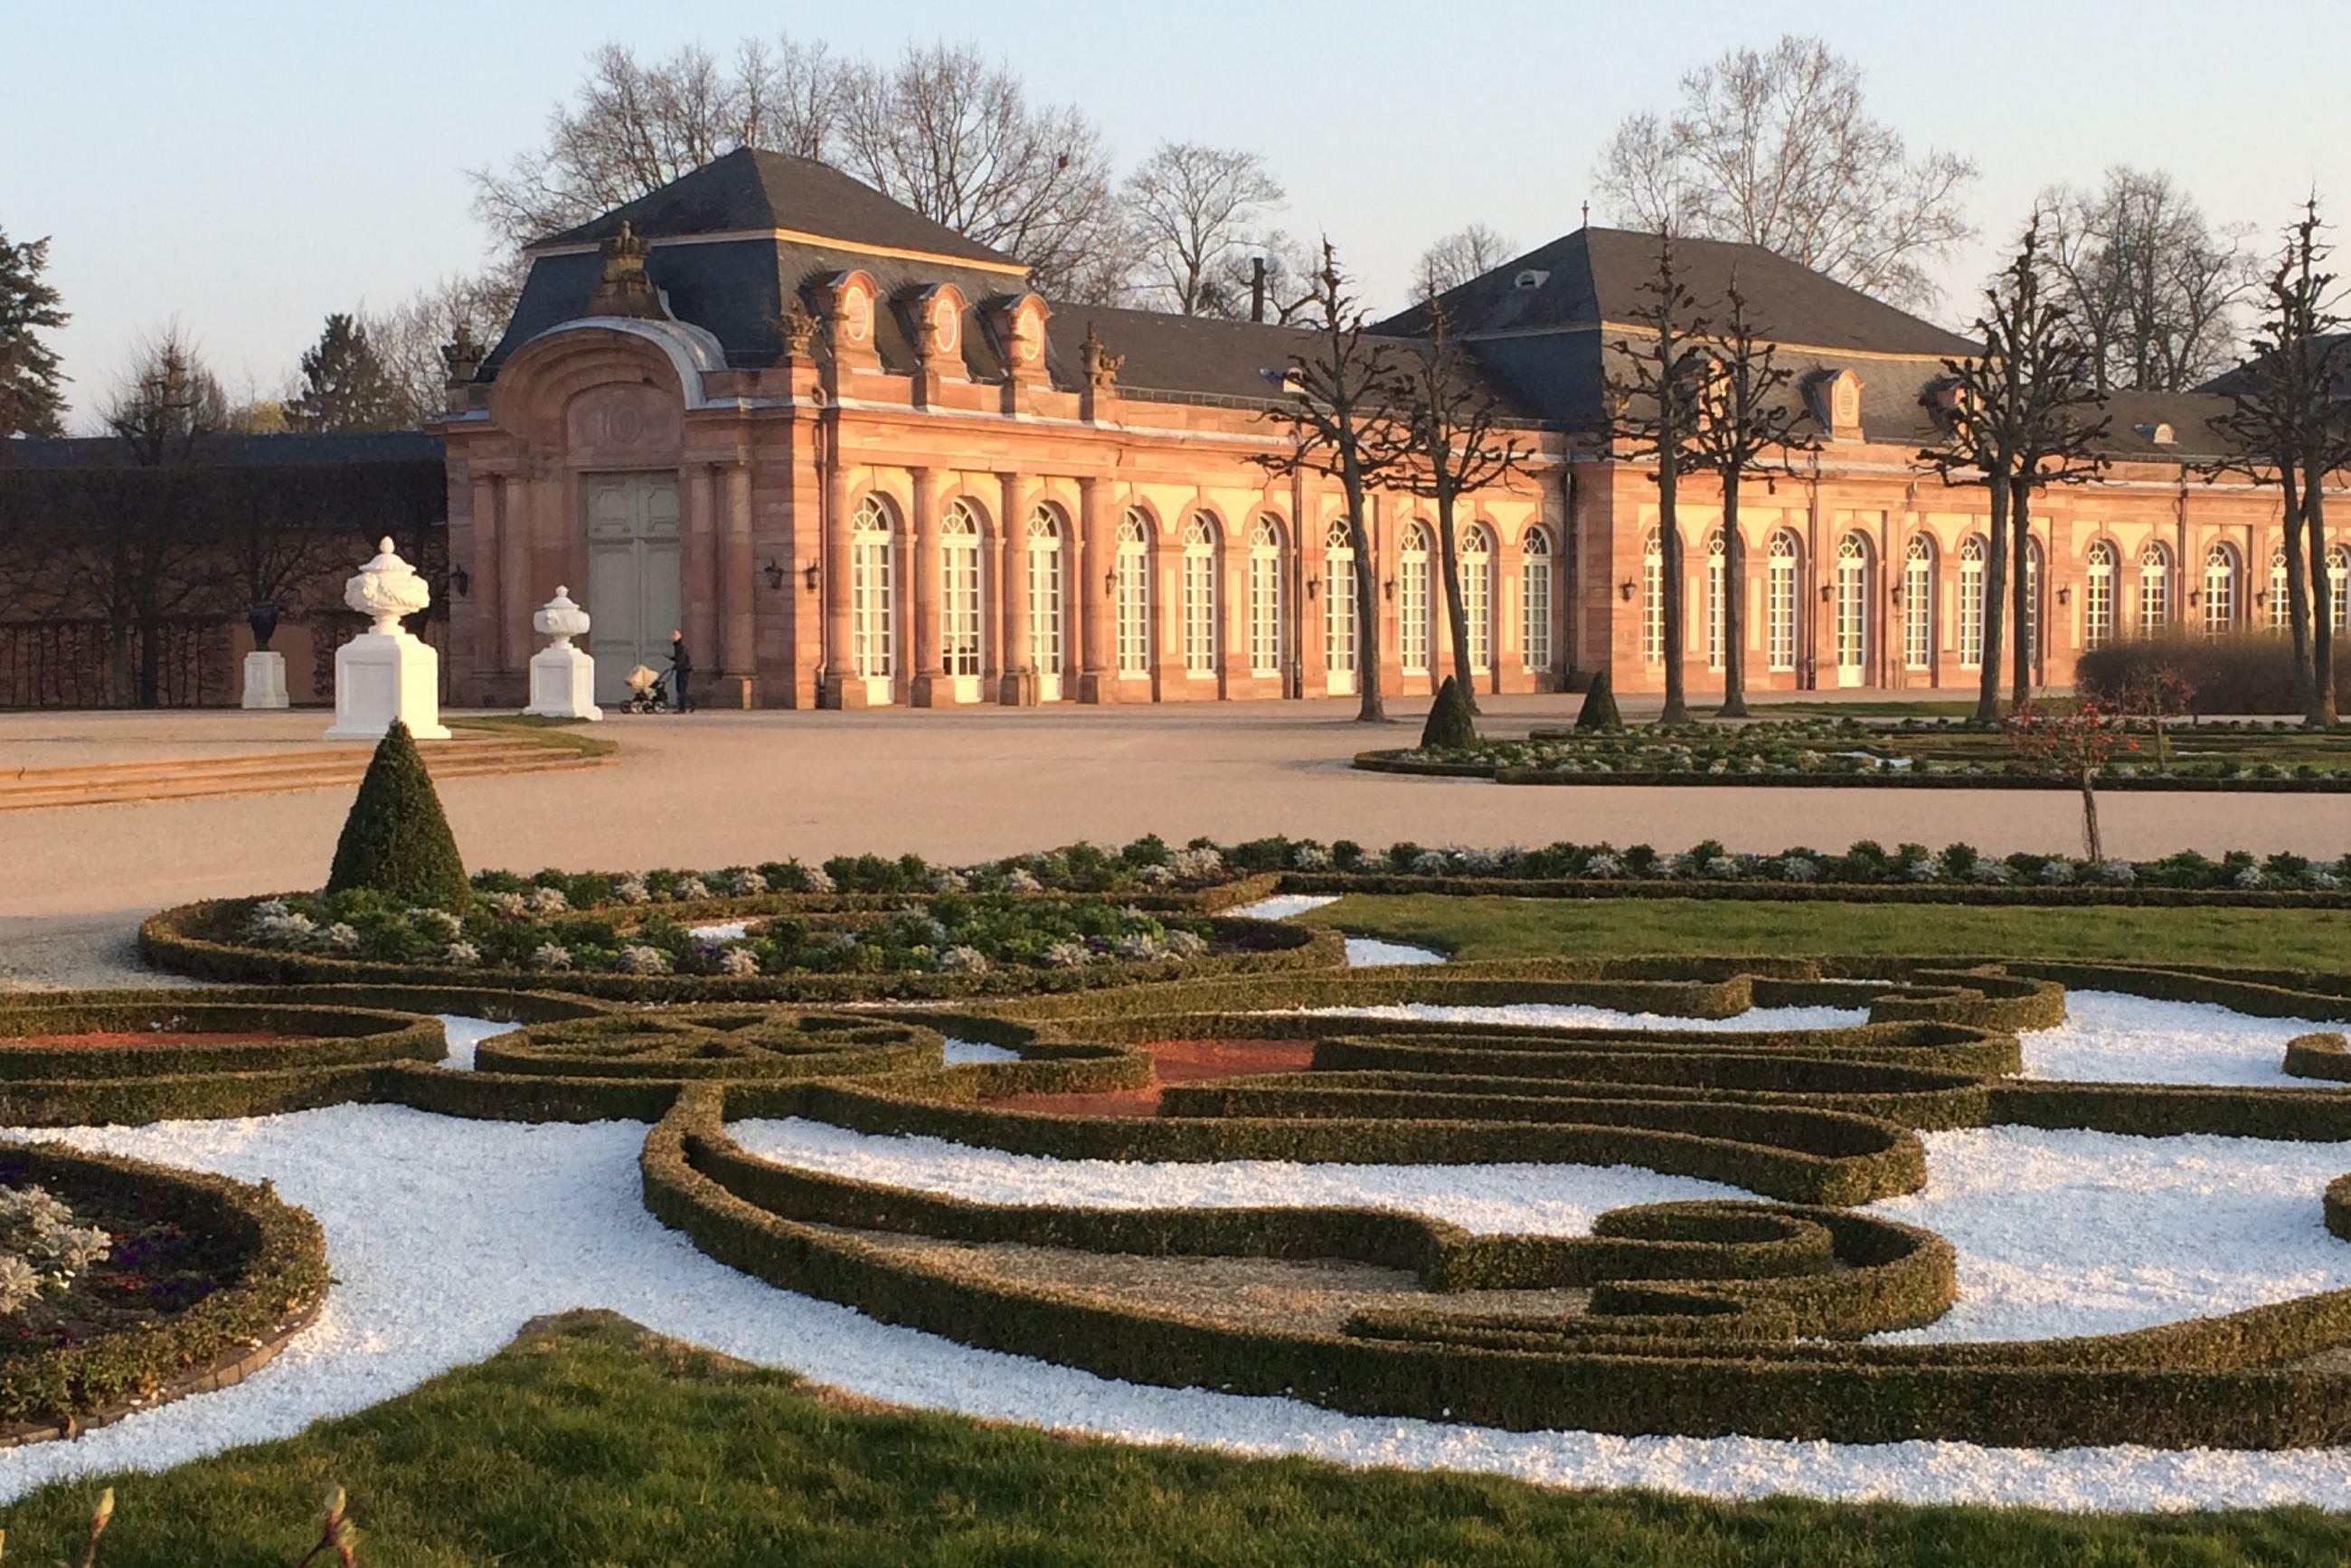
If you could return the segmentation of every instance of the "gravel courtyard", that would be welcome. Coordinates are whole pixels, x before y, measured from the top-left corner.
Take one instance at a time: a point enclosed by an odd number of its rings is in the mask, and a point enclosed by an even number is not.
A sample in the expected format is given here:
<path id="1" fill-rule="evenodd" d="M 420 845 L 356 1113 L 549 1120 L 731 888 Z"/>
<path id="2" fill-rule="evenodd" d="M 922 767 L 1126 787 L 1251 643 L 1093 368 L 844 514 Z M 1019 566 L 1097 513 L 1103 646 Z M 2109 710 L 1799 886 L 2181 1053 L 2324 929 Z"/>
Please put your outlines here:
<path id="1" fill-rule="evenodd" d="M 2069 793 L 1676 788 L 1531 789 L 1354 773 L 1345 764 L 1355 749 L 1411 744 L 1424 704 L 1396 705 L 1400 722 L 1381 733 L 1351 723 L 1352 704 L 1321 701 L 1274 705 L 844 713 L 761 711 L 610 719 L 600 729 L 622 747 L 618 766 L 578 772 L 451 779 L 442 794 L 469 867 L 619 869 L 868 852 L 971 860 L 1089 838 L 1294 835 L 1487 845 L 1569 839 L 1680 846 L 1712 836 L 1737 849 L 1964 841 L 1995 852 L 2068 847 L 2077 832 L 2077 804 Z M 159 906 L 200 897 L 318 885 L 349 803 L 345 790 L 0 812 L 0 987 L 135 983 L 127 943 L 139 917 Z M 2110 853 L 2143 858 L 2187 847 L 2338 854 L 2351 840 L 2351 795 L 2113 794 L 2101 806 Z M 38 768 L 120 758 L 222 756 L 266 725 L 273 740 L 325 726 L 326 716 L 165 715 L 0 714 L 0 768 Z M 1573 717 L 1574 697 L 1489 698 L 1489 731 L 1506 734 Z"/>

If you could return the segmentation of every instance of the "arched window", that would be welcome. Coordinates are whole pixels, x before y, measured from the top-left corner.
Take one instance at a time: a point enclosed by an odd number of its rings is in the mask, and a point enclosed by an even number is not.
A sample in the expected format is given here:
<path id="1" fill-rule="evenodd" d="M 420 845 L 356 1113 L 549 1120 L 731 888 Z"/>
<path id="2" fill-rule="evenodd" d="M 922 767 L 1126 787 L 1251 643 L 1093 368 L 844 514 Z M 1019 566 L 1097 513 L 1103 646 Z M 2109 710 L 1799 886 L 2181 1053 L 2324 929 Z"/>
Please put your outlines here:
<path id="1" fill-rule="evenodd" d="M 2084 591 L 2084 648 L 2092 651 L 2105 646 L 2113 640 L 2115 625 L 2115 583 L 2117 562 L 2115 550 L 2109 543 L 2103 540 L 2093 543 L 2086 555 Z"/>
<path id="2" fill-rule="evenodd" d="M 1492 659 L 1492 537 L 1479 525 L 1472 524 L 1460 533 L 1458 564 L 1470 669 L 1477 673 L 1490 671 Z"/>
<path id="3" fill-rule="evenodd" d="M 2351 548 L 2337 544 L 2328 548 L 2325 557 L 2325 576 L 2329 599 L 2328 612 L 2330 626 L 2339 634 L 2351 628 L 2351 609 L 2346 609 L 2346 591 L 2351 588 Z"/>
<path id="4" fill-rule="evenodd" d="M 1799 601 L 1799 548 L 1794 535 L 1783 531 L 1773 534 L 1767 547 L 1767 578 L 1766 650 L 1768 669 L 1776 672 L 1792 672 L 1796 666 Z"/>
<path id="5" fill-rule="evenodd" d="M 1957 611 L 1957 654 L 1960 666 L 1980 669 L 1984 653 L 1987 542 L 1981 535 L 1973 535 L 1965 539 L 1959 548 Z"/>
<path id="6" fill-rule="evenodd" d="M 1726 596 L 1730 588 L 1727 580 L 1727 537 L 1723 530 L 1718 528 L 1708 538 L 1706 548 L 1707 669 L 1717 672 L 1726 669 Z"/>
<path id="7" fill-rule="evenodd" d="M 1522 540 L 1521 593 L 1523 663 L 1531 670 L 1547 669 L 1552 662 L 1552 559 L 1549 537 L 1541 528 L 1530 528 Z"/>
<path id="8" fill-rule="evenodd" d="M 2038 539 L 2028 538 L 2025 564 L 2025 614 L 2022 642 L 2029 671 L 2037 671 L 2042 651 L 2040 642 L 2043 621 L 2041 611 L 2043 576 L 2043 547 Z"/>
<path id="9" fill-rule="evenodd" d="M 1026 529 L 1028 585 L 1032 657 L 1039 682 L 1040 701 L 1058 700 L 1061 695 L 1061 674 L 1067 663 L 1064 541 L 1069 532 L 1060 510 L 1050 503 L 1040 503 L 1032 512 Z"/>
<path id="10" fill-rule="evenodd" d="M 1195 512 L 1187 522 L 1183 537 L 1182 610 L 1186 674 L 1196 677 L 1213 676 L 1217 670 L 1217 527 L 1209 514 Z"/>
<path id="11" fill-rule="evenodd" d="M 2139 554 L 2139 608 L 2138 629 L 2142 635 L 2150 635 L 2160 632 L 2169 623 L 2171 564 L 2168 551 L 2160 541 L 2149 540 Z"/>
<path id="12" fill-rule="evenodd" d="M 1328 691 L 1336 695 L 1353 692 L 1357 663 L 1357 563 L 1346 518 L 1333 518 L 1326 531 L 1323 591 L 1325 661 Z"/>
<path id="13" fill-rule="evenodd" d="M 2209 639 L 2220 638 L 2231 631 L 2236 621 L 2238 559 L 2234 549 L 2224 541 L 2215 540 L 2208 549 L 2204 560 L 2202 604 L 2204 635 Z"/>
<path id="14" fill-rule="evenodd" d="M 1408 523 L 1403 531 L 1398 576 L 1399 655 L 1402 670 L 1408 674 L 1426 674 L 1430 668 L 1430 585 L 1429 533 L 1418 522 Z"/>
<path id="15" fill-rule="evenodd" d="M 1253 674 L 1279 676 L 1282 664 L 1282 529 L 1277 517 L 1260 515 L 1251 531 L 1249 545 L 1249 643 Z"/>
<path id="16" fill-rule="evenodd" d="M 1935 543 L 1928 534 L 1915 532 L 1906 548 L 1903 572 L 1903 640 L 1905 669 L 1914 672 L 1930 671 L 1933 663 L 1936 580 Z"/>
<path id="17" fill-rule="evenodd" d="M 1117 673 L 1121 678 L 1147 678 L 1151 670 L 1152 656 L 1150 542 L 1152 527 L 1145 514 L 1131 508 L 1123 516 L 1116 540 L 1113 617 L 1116 633 Z"/>
<path id="18" fill-rule="evenodd" d="M 1665 584 L 1662 544 L 1659 530 L 1652 528 L 1645 538 L 1643 562 L 1642 621 L 1642 658 L 1646 664 L 1661 665 L 1664 660 Z"/>
<path id="19" fill-rule="evenodd" d="M 960 694 L 967 698 L 977 695 L 976 683 L 982 671 L 983 599 L 981 575 L 980 526 L 975 508 L 959 498 L 948 504 L 941 520 L 941 657 L 944 673 L 964 685 Z"/>
<path id="20" fill-rule="evenodd" d="M 2283 632 L 2287 626 L 2290 598 L 2286 557 L 2283 546 L 2281 542 L 2273 545 L 2270 559 L 2269 580 L 2266 594 L 2269 628 L 2273 632 Z"/>
<path id="21" fill-rule="evenodd" d="M 1866 542 L 1859 533 L 1849 533 L 1839 542 L 1835 569 L 1834 632 L 1836 661 L 1843 684 L 1858 684 L 1866 663 L 1869 631 L 1869 549 Z"/>
<path id="22" fill-rule="evenodd" d="M 851 662 L 854 675 L 871 682 L 887 682 L 893 674 L 894 601 L 892 538 L 894 520 L 888 502 L 870 495 L 861 501 L 852 516 L 851 563 Z"/>

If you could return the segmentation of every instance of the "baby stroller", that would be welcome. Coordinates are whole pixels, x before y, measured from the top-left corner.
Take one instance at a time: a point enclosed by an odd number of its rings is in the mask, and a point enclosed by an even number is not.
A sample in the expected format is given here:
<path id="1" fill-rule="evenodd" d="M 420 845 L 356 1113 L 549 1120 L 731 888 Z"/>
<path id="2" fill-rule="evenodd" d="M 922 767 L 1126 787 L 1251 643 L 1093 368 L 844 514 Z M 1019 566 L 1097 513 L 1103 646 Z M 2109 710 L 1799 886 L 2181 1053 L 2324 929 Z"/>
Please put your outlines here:
<path id="1" fill-rule="evenodd" d="M 667 674 L 639 664 L 626 678 L 631 694 L 623 711 L 634 714 L 658 714 L 671 711 Z"/>

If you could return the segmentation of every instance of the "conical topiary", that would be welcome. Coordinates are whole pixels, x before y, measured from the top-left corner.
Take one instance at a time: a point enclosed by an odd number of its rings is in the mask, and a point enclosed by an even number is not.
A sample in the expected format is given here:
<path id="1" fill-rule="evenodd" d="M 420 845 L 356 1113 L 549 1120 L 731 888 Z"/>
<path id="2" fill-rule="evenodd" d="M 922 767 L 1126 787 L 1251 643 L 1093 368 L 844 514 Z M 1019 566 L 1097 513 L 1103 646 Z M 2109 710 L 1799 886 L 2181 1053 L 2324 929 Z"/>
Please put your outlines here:
<path id="1" fill-rule="evenodd" d="M 1608 672 L 1603 668 L 1593 674 L 1574 727 L 1579 730 L 1613 730 L 1624 727 L 1613 693 Z"/>
<path id="2" fill-rule="evenodd" d="M 469 900 L 470 887 L 454 838 L 424 764 L 404 723 L 394 719 L 375 751 L 340 835 L 327 885 L 329 893 L 360 889 L 378 891 L 423 905 L 461 910 Z"/>
<path id="3" fill-rule="evenodd" d="M 1420 743 L 1420 749 L 1465 750 L 1476 748 L 1478 741 L 1473 711 L 1456 677 L 1448 674 L 1443 681 L 1426 722 Z"/>

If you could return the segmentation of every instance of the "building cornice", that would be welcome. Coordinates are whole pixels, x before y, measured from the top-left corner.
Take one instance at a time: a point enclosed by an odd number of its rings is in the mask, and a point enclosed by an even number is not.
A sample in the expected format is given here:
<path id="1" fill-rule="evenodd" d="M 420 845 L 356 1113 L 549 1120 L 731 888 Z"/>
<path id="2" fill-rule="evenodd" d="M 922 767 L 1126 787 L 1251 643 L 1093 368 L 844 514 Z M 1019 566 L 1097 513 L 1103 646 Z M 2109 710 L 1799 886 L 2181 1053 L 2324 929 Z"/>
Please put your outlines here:
<path id="1" fill-rule="evenodd" d="M 643 236 L 650 248 L 762 240 L 810 246 L 856 255 L 918 262 L 998 274 L 1026 280 L 1029 268 L 1017 262 L 998 262 L 948 256 L 914 248 L 883 246 L 785 228 L 750 228 L 703 234 L 665 236 Z M 526 247 L 523 253 L 528 258 L 600 253 L 601 242 L 590 241 Z"/>

